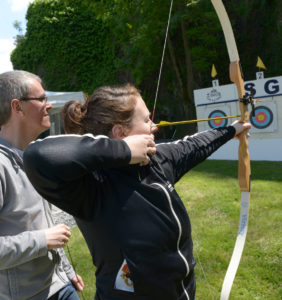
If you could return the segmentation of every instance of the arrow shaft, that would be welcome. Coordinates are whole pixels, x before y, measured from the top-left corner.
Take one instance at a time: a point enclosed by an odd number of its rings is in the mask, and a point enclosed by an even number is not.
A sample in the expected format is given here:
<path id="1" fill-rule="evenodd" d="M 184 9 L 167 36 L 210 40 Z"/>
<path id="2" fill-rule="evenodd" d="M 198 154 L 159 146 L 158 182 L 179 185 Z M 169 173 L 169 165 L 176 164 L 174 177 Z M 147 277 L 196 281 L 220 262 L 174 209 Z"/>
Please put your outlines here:
<path id="1" fill-rule="evenodd" d="M 238 115 L 234 115 L 236 116 L 228 116 L 222 117 L 208 118 L 204 119 L 190 120 L 181 121 L 173 122 L 165 122 L 163 123 L 161 122 L 155 125 L 158 127 L 162 127 L 174 125 L 190 124 L 191 123 L 201 122 L 215 120 L 227 119 L 234 118 L 239 118 L 242 116 Z"/>

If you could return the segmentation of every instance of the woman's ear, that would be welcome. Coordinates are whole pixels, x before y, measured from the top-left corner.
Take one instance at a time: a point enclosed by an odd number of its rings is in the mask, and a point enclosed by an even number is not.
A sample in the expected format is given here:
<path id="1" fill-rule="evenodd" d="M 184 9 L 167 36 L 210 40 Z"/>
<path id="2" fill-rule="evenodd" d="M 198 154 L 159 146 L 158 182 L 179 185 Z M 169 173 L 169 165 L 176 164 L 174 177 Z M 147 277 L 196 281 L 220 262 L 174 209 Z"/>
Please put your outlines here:
<path id="1" fill-rule="evenodd" d="M 125 136 L 124 132 L 124 128 L 123 126 L 119 124 L 115 124 L 112 128 L 112 137 L 116 139 L 123 139 Z"/>

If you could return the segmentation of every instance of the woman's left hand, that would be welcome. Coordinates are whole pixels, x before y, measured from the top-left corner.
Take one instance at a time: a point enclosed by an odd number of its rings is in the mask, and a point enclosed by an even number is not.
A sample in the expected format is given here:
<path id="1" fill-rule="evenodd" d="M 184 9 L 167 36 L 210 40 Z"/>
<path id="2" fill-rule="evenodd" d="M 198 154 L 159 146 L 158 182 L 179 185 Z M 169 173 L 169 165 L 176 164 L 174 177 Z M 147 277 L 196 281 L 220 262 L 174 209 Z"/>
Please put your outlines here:
<path id="1" fill-rule="evenodd" d="M 251 124 L 249 123 L 242 123 L 242 122 L 238 120 L 234 122 L 230 125 L 234 127 L 236 131 L 235 136 L 235 137 L 239 138 L 243 132 L 247 135 L 248 138 L 250 136 L 248 132 L 251 128 Z"/>

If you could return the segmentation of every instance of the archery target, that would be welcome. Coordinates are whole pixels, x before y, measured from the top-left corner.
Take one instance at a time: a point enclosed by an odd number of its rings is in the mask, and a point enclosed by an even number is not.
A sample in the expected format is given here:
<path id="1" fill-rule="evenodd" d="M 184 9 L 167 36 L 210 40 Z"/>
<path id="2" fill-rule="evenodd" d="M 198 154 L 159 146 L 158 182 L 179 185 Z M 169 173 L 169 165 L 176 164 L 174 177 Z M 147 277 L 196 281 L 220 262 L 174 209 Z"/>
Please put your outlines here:
<path id="1" fill-rule="evenodd" d="M 208 124 L 211 129 L 212 127 L 212 129 L 226 126 L 228 122 L 228 119 L 222 119 L 218 120 L 212 120 L 208 121 Z M 227 116 L 224 111 L 220 110 L 215 110 L 209 113 L 208 118 L 212 118 L 225 117 Z"/>
<path id="2" fill-rule="evenodd" d="M 270 108 L 269 108 L 265 106 L 259 106 L 254 109 L 255 116 L 250 117 L 250 120 L 253 126 L 258 129 L 264 129 L 271 125 L 273 121 L 273 114 Z"/>

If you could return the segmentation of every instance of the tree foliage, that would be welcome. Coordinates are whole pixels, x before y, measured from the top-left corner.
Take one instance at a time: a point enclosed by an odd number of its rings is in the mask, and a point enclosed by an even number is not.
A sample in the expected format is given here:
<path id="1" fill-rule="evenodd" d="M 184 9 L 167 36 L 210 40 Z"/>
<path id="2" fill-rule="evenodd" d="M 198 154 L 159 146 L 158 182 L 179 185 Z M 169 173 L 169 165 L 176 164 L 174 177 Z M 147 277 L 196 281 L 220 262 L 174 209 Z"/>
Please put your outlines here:
<path id="1" fill-rule="evenodd" d="M 174 0 L 169 35 L 160 87 L 158 107 L 159 118 L 179 119 L 184 117 L 190 119 L 195 116 L 193 93 L 193 89 L 209 86 L 211 82 L 210 72 L 212 64 L 215 64 L 218 72 L 218 78 L 221 84 L 229 83 L 229 60 L 222 30 L 217 16 L 209 0 Z M 145 92 L 147 102 L 152 104 L 155 94 L 162 50 L 169 9 L 170 1 L 122 0 L 105 0 L 95 1 L 83 0 L 92 3 L 97 13 L 102 19 L 111 21 L 112 34 L 121 42 L 122 48 L 121 66 L 125 69 L 129 69 L 133 79 Z M 250 80 L 255 78 L 257 56 L 262 57 L 268 68 L 267 76 L 280 75 L 282 62 L 281 55 L 281 20 L 282 16 L 281 1 L 277 0 L 266 1 L 246 0 L 232 0 L 223 2 L 230 17 L 238 47 L 245 79 Z"/>
<path id="2" fill-rule="evenodd" d="M 95 87 L 103 84 L 114 83 L 116 75 L 115 60 L 117 47 L 112 42 L 109 37 L 109 29 L 107 23 L 97 19 L 92 10 L 79 1 L 47 0 L 36 0 L 29 6 L 26 17 L 27 19 L 27 29 L 24 40 L 19 43 L 11 56 L 12 63 L 15 69 L 24 69 L 36 73 L 42 77 L 48 89 L 69 91 L 80 90 L 87 92 L 92 92 Z"/>
<path id="3" fill-rule="evenodd" d="M 155 96 L 168 17 L 170 1 L 156 0 L 35 0 L 29 7 L 27 15 L 27 32 L 11 56 L 14 67 L 29 70 L 42 76 L 50 90 L 78 90 L 91 91 L 100 84 L 132 82 L 139 87 L 146 102 L 152 108 Z M 209 86 L 211 82 L 210 72 L 212 64 L 215 64 L 220 84 L 230 83 L 228 71 L 229 59 L 221 27 L 210 0 L 174 0 L 170 25 L 158 97 L 158 107 L 157 120 L 166 118 L 172 120 L 185 118 L 192 119 L 196 115 L 192 90 Z M 260 55 L 268 69 L 265 76 L 280 75 L 282 64 L 282 42 L 281 33 L 282 5 L 280 0 L 230 0 L 224 2 L 232 24 L 246 80 L 254 79 L 256 70 L 256 58 Z"/>

